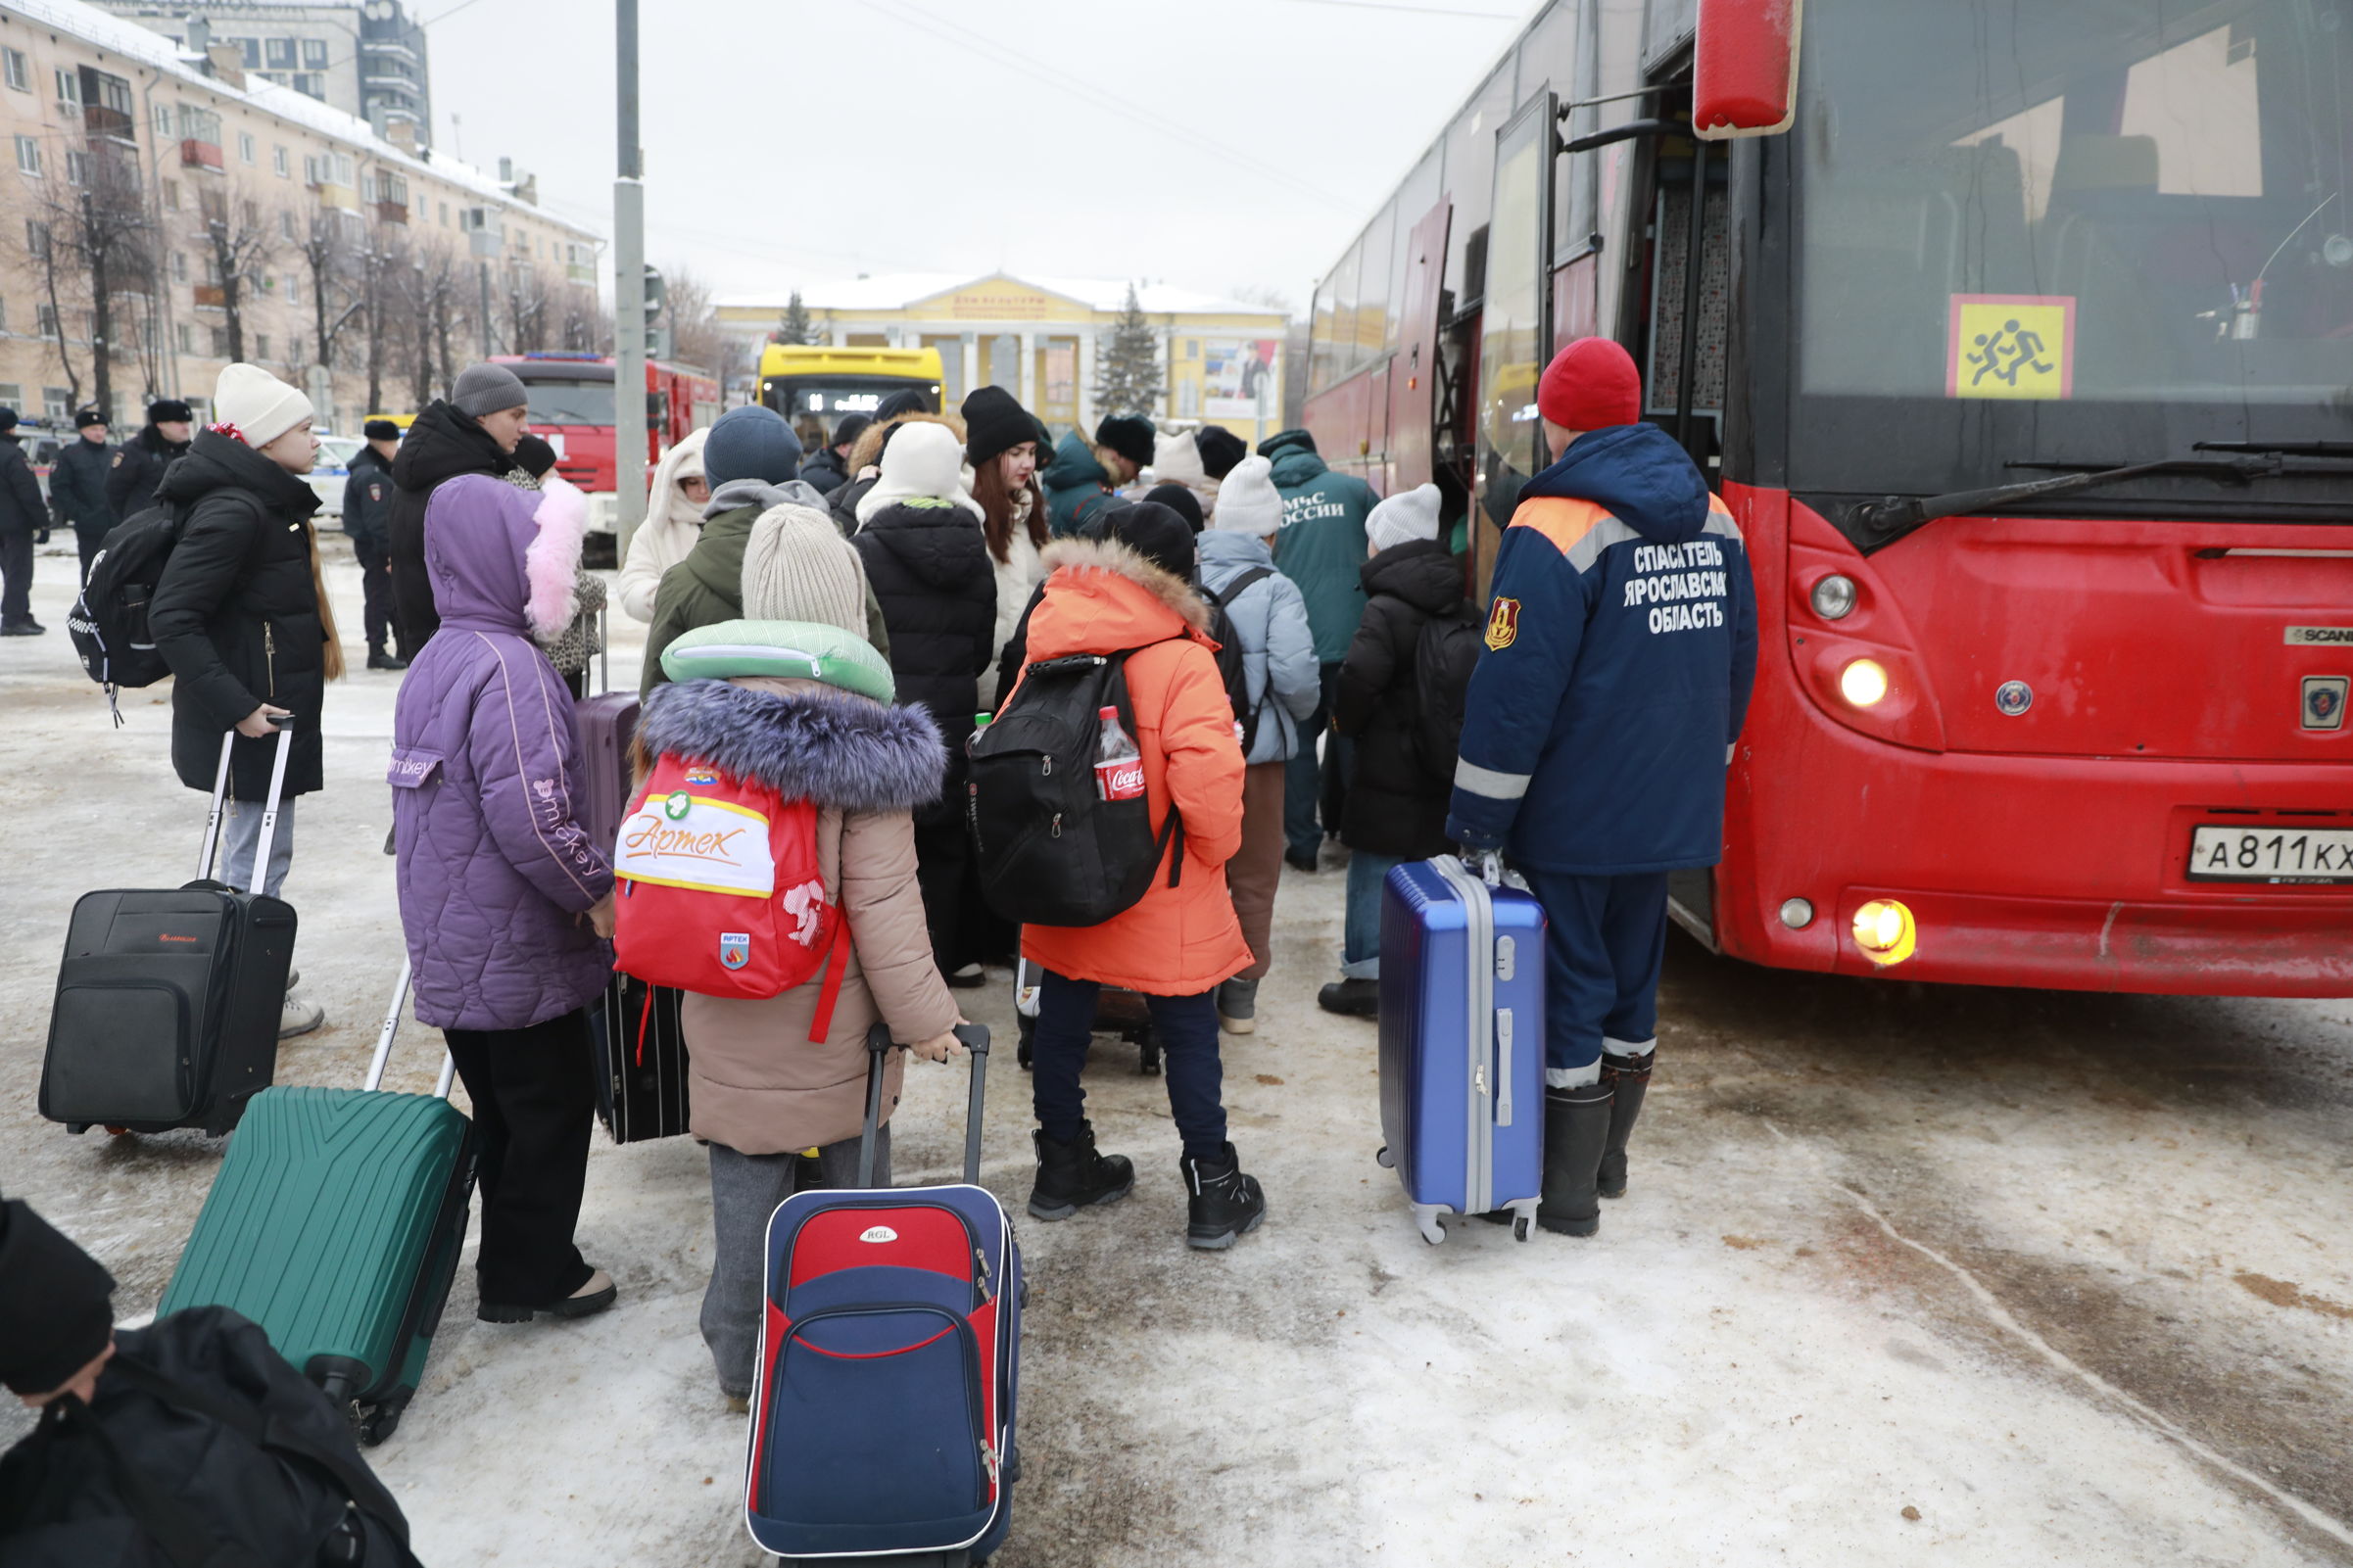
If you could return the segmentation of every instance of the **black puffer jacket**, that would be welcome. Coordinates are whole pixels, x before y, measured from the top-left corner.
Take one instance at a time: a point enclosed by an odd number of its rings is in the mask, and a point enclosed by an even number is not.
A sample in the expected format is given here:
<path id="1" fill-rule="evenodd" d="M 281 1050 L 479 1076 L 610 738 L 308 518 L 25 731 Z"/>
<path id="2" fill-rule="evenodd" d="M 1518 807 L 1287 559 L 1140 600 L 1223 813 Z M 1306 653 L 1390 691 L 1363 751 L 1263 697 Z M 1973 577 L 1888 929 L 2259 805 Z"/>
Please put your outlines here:
<path id="1" fill-rule="evenodd" d="M 118 451 L 106 481 L 106 499 L 118 520 L 125 520 L 151 503 L 168 466 L 188 451 L 191 444 L 168 441 L 153 424 L 143 427 L 139 434 Z"/>
<path id="2" fill-rule="evenodd" d="M 207 430 L 167 473 L 158 495 L 181 520 L 180 532 L 150 605 L 150 629 L 173 677 L 172 761 L 183 784 L 211 791 L 223 734 L 266 701 L 297 716 L 284 791 L 289 797 L 323 787 L 319 719 L 323 703 L 325 635 L 313 578 L 312 517 L 319 503 L 309 484 L 233 438 Z M 233 753 L 231 796 L 248 802 L 265 798 L 276 740 L 239 737 Z"/>
<path id="3" fill-rule="evenodd" d="M 438 627 L 439 619 L 424 562 L 424 525 L 427 502 L 437 486 L 461 474 L 503 475 L 518 464 L 475 419 L 439 399 L 418 415 L 399 447 L 393 465 L 395 488 L 388 522 L 394 611 L 404 647 L 419 648 Z"/>
<path id="4" fill-rule="evenodd" d="M 63 447 L 53 463 L 50 487 L 51 501 L 61 521 L 80 533 L 101 538 L 120 520 L 108 504 L 106 496 L 115 451 L 104 444 L 83 440 L 78 435 Z"/>
<path id="5" fill-rule="evenodd" d="M 930 711 L 948 748 L 950 768 L 941 803 L 917 814 L 924 821 L 961 813 L 966 743 L 979 702 L 978 678 L 994 654 L 995 580 L 979 520 L 960 504 L 899 502 L 876 512 L 853 540 L 882 609 L 889 640 L 888 655 L 901 704 L 920 703 Z"/>
<path id="6" fill-rule="evenodd" d="M 798 467 L 797 478 L 823 495 L 830 496 L 849 481 L 843 458 L 831 448 L 821 448 L 814 455 L 807 458 Z"/>
<path id="7" fill-rule="evenodd" d="M 1450 845 L 1444 832 L 1453 780 L 1427 768 L 1415 738 L 1420 712 L 1416 677 L 1416 647 L 1423 626 L 1434 617 L 1460 612 L 1463 601 L 1463 564 L 1440 543 L 1416 540 L 1377 553 L 1360 571 L 1368 604 L 1338 675 L 1334 710 L 1338 732 L 1355 738 L 1355 766 L 1344 810 L 1342 840 L 1349 848 L 1420 860 L 1446 852 Z"/>

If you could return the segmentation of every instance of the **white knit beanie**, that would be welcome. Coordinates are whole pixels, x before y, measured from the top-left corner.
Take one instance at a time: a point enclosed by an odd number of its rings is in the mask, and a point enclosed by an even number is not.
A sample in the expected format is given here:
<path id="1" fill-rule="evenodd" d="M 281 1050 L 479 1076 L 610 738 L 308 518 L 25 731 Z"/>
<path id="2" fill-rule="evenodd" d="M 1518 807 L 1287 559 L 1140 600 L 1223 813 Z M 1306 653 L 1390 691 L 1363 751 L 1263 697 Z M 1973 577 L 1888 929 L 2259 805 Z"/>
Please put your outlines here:
<path id="1" fill-rule="evenodd" d="M 813 622 L 840 628 L 863 639 L 869 634 L 866 607 L 866 579 L 859 552 L 843 539 L 830 514 L 789 501 L 770 508 L 757 519 L 746 543 L 741 584 L 744 618 L 751 620 Z"/>
<path id="2" fill-rule="evenodd" d="M 1154 461 L 1152 465 L 1153 477 L 1157 483 L 1178 483 L 1196 487 L 1206 482 L 1207 477 L 1196 443 L 1190 431 L 1174 435 L 1162 434 L 1156 438 Z"/>
<path id="3" fill-rule="evenodd" d="M 1435 541 L 1438 537 L 1440 517 L 1440 492 L 1434 484 L 1425 484 L 1378 502 L 1368 517 L 1365 531 L 1370 550 L 1377 552 L 1412 541 Z"/>
<path id="4" fill-rule="evenodd" d="M 314 408 L 306 395 L 259 367 L 245 362 L 232 362 L 218 376 L 214 402 L 215 422 L 234 427 L 247 446 L 258 450 L 296 428 L 311 424 Z"/>
<path id="5" fill-rule="evenodd" d="M 1283 502 L 1272 480 L 1272 466 L 1269 458 L 1254 454 L 1241 459 L 1227 474 L 1219 491 L 1212 526 L 1215 530 L 1244 532 L 1262 538 L 1278 532 L 1283 519 Z"/>
<path id="6" fill-rule="evenodd" d="M 982 510 L 964 488 L 964 444 L 946 425 L 915 419 L 895 428 L 883 451 L 878 482 L 859 502 L 855 511 L 861 527 L 888 506 L 910 499 L 945 500 L 960 504 L 979 516 Z"/>

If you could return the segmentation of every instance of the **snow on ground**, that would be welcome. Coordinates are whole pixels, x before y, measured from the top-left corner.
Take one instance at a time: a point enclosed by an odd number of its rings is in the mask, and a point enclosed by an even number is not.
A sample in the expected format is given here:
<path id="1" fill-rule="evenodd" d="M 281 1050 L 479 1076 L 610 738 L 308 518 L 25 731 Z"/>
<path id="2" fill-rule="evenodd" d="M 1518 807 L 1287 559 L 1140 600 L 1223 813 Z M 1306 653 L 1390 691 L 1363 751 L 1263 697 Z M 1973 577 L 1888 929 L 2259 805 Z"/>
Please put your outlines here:
<path id="1" fill-rule="evenodd" d="M 1018 1222 L 1030 1269 L 1017 1520 L 1004 1565 L 1899 1562 L 2255 1565 L 2353 1562 L 2353 1005 L 2085 997 L 1867 983 L 1758 972 L 1672 944 L 1658 1078 L 1636 1147 L 1632 1189 L 1589 1243 L 1468 1225 L 1426 1247 L 1380 1167 L 1372 1027 L 1314 1009 L 1337 951 L 1341 877 L 1321 875 L 1286 874 L 1259 1034 L 1225 1043 L 1233 1137 L 1272 1196 L 1267 1226 L 1226 1256 L 1190 1256 L 1164 1093 L 1124 1044 L 1102 1042 L 1088 1080 L 1101 1140 L 1140 1165 L 1130 1200 L 1059 1225 Z M 427 1563 L 747 1564 L 761 1560 L 736 1517 L 744 1422 L 723 1411 L 695 1324 L 709 1253 L 702 1153 L 688 1139 L 617 1150 L 598 1141 L 581 1239 L 623 1288 L 616 1310 L 579 1325 L 482 1325 L 462 1278 L 408 1421 L 373 1457 L 408 1508 Z M 170 781 L 162 692 L 128 693 L 120 732 L 72 663 L 63 629 L 69 560 L 46 554 L 35 598 L 51 636 L 0 643 L 0 702 L 20 819 L 0 931 L 0 1187 L 32 1200 L 114 1269 L 124 1315 L 152 1309 L 219 1158 L 203 1137 L 71 1138 L 32 1110 L 58 942 L 77 892 L 189 876 L 202 803 Z M 329 698 L 326 793 L 302 801 L 291 894 L 305 922 L 298 963 L 332 1027 L 283 1050 L 281 1082 L 358 1083 L 399 958 L 381 776 L 396 677 L 356 671 Z M 900 1181 L 949 1177 L 960 1153 L 961 1069 L 917 1067 L 898 1123 Z M 1025 1082 L 1008 1048 L 993 1066 L 984 1178 L 1017 1212 L 1029 1179 Z M 429 1089 L 436 1039 L 410 1025 L 395 1086 Z M 356 571 L 331 539 L 346 645 L 360 641 Z M 970 1010 L 1012 1045 L 1010 996 L 995 984 Z"/>

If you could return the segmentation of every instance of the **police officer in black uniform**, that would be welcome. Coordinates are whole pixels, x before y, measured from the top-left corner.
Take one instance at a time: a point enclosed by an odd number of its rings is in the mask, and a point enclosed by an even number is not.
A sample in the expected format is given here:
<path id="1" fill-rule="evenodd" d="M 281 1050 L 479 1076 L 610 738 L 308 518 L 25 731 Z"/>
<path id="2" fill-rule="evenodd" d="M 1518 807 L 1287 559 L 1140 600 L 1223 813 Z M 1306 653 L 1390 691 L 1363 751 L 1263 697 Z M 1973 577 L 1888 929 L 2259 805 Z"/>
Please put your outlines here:
<path id="1" fill-rule="evenodd" d="M 399 671 L 408 667 L 411 651 L 402 638 L 397 654 L 386 648 L 394 630 L 390 552 L 389 516 L 394 489 L 391 468 L 402 435 L 400 426 L 389 419 L 370 419 L 362 427 L 367 445 L 352 459 L 342 503 L 342 527 L 353 543 L 363 575 L 365 631 L 368 647 L 368 669 Z"/>

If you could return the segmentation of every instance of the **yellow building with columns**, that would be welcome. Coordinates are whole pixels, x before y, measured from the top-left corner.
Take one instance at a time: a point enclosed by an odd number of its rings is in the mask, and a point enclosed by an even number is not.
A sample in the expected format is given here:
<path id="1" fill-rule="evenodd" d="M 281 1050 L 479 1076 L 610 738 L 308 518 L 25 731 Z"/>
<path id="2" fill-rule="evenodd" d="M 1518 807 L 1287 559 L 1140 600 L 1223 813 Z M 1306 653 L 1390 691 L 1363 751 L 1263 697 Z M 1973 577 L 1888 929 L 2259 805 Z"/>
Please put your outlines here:
<path id="1" fill-rule="evenodd" d="M 945 367 L 945 397 L 951 408 L 979 385 L 1001 385 L 1056 430 L 1093 428 L 1097 415 L 1093 396 L 1098 361 L 1121 318 L 1129 285 L 1126 280 L 1019 277 L 1000 272 L 977 278 L 961 274 L 892 274 L 804 287 L 801 300 L 818 341 L 842 346 L 936 348 Z M 1137 301 L 1160 345 L 1168 389 L 1157 414 L 1164 422 L 1217 424 L 1253 444 L 1280 428 L 1285 316 L 1277 309 L 1156 283 L 1137 284 Z M 743 338 L 750 363 L 787 314 L 787 293 L 722 300 L 714 309 L 721 326 Z"/>

